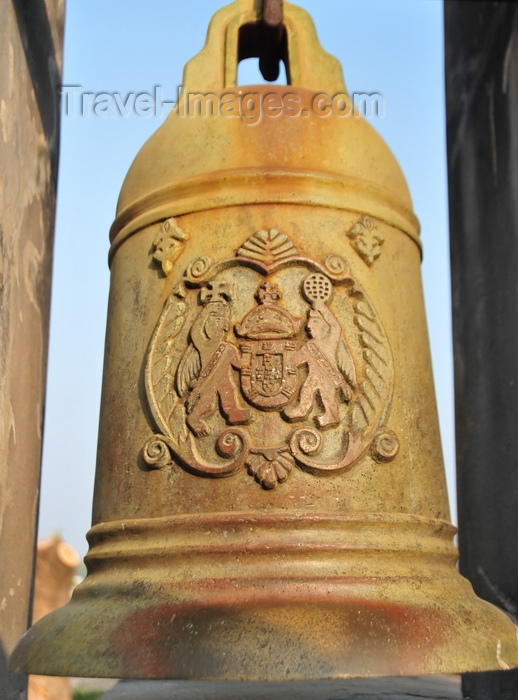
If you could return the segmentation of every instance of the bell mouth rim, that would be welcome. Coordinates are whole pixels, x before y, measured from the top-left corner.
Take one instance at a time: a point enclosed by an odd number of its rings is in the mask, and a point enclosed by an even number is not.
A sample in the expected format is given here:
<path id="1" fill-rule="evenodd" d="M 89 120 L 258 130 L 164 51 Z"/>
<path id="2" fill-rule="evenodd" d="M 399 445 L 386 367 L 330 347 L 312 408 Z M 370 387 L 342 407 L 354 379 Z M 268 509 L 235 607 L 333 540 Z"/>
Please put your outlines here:
<path id="1" fill-rule="evenodd" d="M 456 551 L 450 538 L 456 529 L 445 521 L 411 514 L 383 513 L 329 514 L 237 512 L 167 516 L 142 520 L 132 519 L 96 524 L 89 533 L 88 577 L 76 589 L 69 604 L 40 620 L 21 640 L 10 661 L 13 670 L 38 674 L 151 679 L 267 681 L 329 679 L 469 672 L 518 666 L 516 627 L 504 613 L 476 597 L 471 586 L 455 569 Z M 413 541 L 412 551 L 404 551 L 406 537 Z M 378 540 L 360 546 L 368 534 Z M 148 540 L 156 540 L 155 551 L 148 551 Z M 287 548 L 285 539 L 295 536 L 296 540 Z"/>
<path id="2" fill-rule="evenodd" d="M 258 581 L 259 594 L 256 600 L 240 596 L 223 606 L 220 599 L 180 601 L 156 588 L 119 592 L 118 596 L 73 597 L 70 603 L 40 620 L 23 636 L 8 662 L 13 671 L 43 675 L 188 680 L 291 681 L 422 675 L 487 671 L 518 666 L 515 625 L 504 613 L 469 593 L 469 585 L 458 576 L 461 586 L 427 586 L 419 593 L 379 599 L 386 585 L 360 586 L 354 581 L 328 594 L 325 588 L 301 591 L 290 600 L 288 588 L 271 601 L 270 592 Z M 390 593 L 398 590 L 395 583 Z"/>

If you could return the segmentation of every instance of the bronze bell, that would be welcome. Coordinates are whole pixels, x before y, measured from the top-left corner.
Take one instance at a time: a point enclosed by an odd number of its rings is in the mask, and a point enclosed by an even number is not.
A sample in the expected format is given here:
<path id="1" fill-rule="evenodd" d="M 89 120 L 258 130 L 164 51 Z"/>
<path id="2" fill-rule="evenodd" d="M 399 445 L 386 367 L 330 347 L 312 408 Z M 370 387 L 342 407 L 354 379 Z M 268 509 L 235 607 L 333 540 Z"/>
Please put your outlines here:
<path id="1" fill-rule="evenodd" d="M 476 597 L 469 583 L 458 574 L 448 511 L 421 286 L 419 229 L 403 174 L 384 141 L 351 107 L 338 62 L 320 48 L 310 16 L 286 2 L 283 23 L 273 35 L 263 28 L 255 0 L 236 0 L 213 16 L 204 49 L 186 65 L 180 103 L 138 154 L 125 180 L 111 234 L 111 285 L 93 525 L 89 533 L 88 575 L 66 606 L 44 618 L 28 631 L 11 657 L 15 670 L 40 674 L 140 678 L 273 680 L 481 671 L 518 665 L 517 627 L 501 612 Z M 236 87 L 237 58 L 259 54 L 267 72 L 279 57 L 286 63 L 289 85 Z M 262 49 L 266 35 L 277 57 Z M 261 119 L 249 118 L 258 103 Z"/>

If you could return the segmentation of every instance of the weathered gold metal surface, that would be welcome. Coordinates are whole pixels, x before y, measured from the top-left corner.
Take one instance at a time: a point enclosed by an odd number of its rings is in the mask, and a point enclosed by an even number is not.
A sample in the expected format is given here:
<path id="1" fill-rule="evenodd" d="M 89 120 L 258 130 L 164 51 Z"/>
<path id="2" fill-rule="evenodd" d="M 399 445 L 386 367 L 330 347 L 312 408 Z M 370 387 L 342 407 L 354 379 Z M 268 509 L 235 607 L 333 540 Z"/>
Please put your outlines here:
<path id="1" fill-rule="evenodd" d="M 257 19 L 252 0 L 238 0 L 215 15 L 205 49 L 186 66 L 181 103 L 137 156 L 123 187 L 112 233 L 112 275 L 93 525 L 89 534 L 88 577 L 76 590 L 71 603 L 31 628 L 12 657 L 15 668 L 40 673 L 144 678 L 274 680 L 457 672 L 518 666 L 517 629 L 505 615 L 475 597 L 470 584 L 458 575 L 449 519 L 421 288 L 418 228 L 403 175 L 386 145 L 359 116 L 316 115 L 316 95 L 346 93 L 338 64 L 319 48 L 310 19 L 299 9 L 286 4 L 284 21 L 288 37 L 290 86 L 235 87 L 238 28 Z M 217 105 L 237 103 L 252 92 L 264 111 L 255 125 L 244 116 L 187 116 L 200 94 L 212 91 Z M 300 106 L 298 117 L 285 109 L 267 116 L 264 105 L 285 105 L 288 92 Z"/>

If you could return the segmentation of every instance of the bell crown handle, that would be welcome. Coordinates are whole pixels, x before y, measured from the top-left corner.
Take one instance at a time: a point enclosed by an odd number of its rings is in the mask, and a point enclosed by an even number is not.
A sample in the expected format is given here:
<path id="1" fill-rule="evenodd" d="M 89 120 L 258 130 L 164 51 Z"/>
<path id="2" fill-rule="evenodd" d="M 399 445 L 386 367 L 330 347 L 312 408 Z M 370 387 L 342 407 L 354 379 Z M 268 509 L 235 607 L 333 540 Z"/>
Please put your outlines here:
<path id="1" fill-rule="evenodd" d="M 182 91 L 180 95 L 180 100 L 187 94 L 216 91 L 234 88 L 237 83 L 237 67 L 239 60 L 239 31 L 244 25 L 256 23 L 261 20 L 262 4 L 261 0 L 235 0 L 232 3 L 222 8 L 213 16 L 208 29 L 206 42 L 202 50 L 187 63 L 184 70 Z M 347 93 L 339 61 L 323 49 L 318 39 L 312 19 L 306 11 L 295 5 L 284 2 L 283 23 L 287 37 L 287 56 L 289 63 L 289 84 L 293 86 L 330 94 Z"/>

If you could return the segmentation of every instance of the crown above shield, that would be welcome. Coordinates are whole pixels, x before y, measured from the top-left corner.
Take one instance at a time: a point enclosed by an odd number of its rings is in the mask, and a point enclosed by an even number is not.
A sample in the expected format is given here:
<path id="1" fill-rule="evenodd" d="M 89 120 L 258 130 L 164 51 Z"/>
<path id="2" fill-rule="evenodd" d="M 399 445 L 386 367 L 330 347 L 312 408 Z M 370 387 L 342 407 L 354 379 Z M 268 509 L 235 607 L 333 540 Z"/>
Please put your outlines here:
<path id="1" fill-rule="evenodd" d="M 270 282 L 266 282 L 260 286 L 255 295 L 259 305 L 253 309 L 245 316 L 240 324 L 236 324 L 235 329 L 236 335 L 243 338 L 259 340 L 286 339 L 296 336 L 300 328 L 300 320 L 296 319 L 285 309 L 276 304 L 282 299 L 282 294 L 279 288 Z"/>

